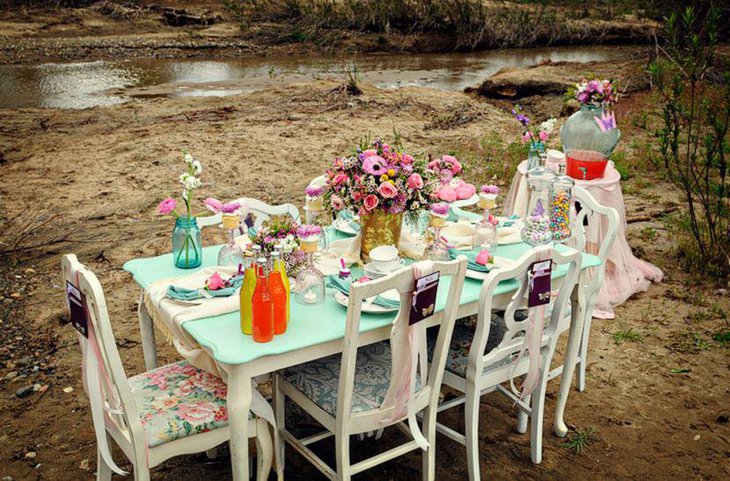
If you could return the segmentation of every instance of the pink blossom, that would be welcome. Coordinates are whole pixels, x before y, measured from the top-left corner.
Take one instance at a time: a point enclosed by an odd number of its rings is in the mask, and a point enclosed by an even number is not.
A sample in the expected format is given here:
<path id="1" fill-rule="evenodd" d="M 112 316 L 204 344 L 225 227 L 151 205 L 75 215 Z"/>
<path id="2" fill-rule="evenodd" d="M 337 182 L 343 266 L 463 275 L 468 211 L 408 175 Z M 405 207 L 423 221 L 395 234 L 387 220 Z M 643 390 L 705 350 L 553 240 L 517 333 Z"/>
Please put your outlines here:
<path id="1" fill-rule="evenodd" d="M 372 156 L 377 156 L 377 152 L 376 151 L 372 149 L 368 149 L 363 152 L 363 159 L 365 159 Z"/>
<path id="2" fill-rule="evenodd" d="M 337 185 L 345 183 L 349 180 L 349 176 L 344 173 L 340 173 L 336 175 L 332 181 L 333 185 Z"/>
<path id="3" fill-rule="evenodd" d="M 205 206 L 214 213 L 218 213 L 222 211 L 223 204 L 219 200 L 212 198 L 206 198 L 204 201 Z"/>
<path id="4" fill-rule="evenodd" d="M 431 212 L 437 215 L 442 216 L 447 216 L 449 212 L 450 208 L 448 204 L 444 203 L 436 203 L 431 205 Z"/>
<path id="5" fill-rule="evenodd" d="M 234 213 L 239 209 L 241 208 L 241 204 L 237 202 L 230 202 L 232 203 L 227 203 L 222 205 L 221 210 L 224 214 L 225 213 L 229 214 Z"/>
<path id="6" fill-rule="evenodd" d="M 549 135 L 548 132 L 544 131 L 540 131 L 539 133 L 539 137 L 541 141 L 545 141 L 547 140 Z"/>
<path id="7" fill-rule="evenodd" d="M 363 170 L 372 175 L 380 176 L 381 174 L 385 173 L 386 169 L 385 164 L 385 160 L 376 155 L 365 158 L 363 162 Z"/>
<path id="8" fill-rule="evenodd" d="M 378 205 L 379 201 L 376 195 L 372 194 L 370 194 L 364 198 L 364 208 L 369 212 L 376 208 Z"/>
<path id="9" fill-rule="evenodd" d="M 398 193 L 398 189 L 394 185 L 389 182 L 384 182 L 376 189 L 383 197 L 387 199 L 394 198 Z"/>
<path id="10" fill-rule="evenodd" d="M 158 212 L 163 215 L 167 215 L 174 212 L 177 204 L 173 198 L 167 198 L 161 202 L 158 206 Z"/>
<path id="11" fill-rule="evenodd" d="M 221 289 L 225 287 L 225 283 L 217 271 L 213 275 L 206 280 L 206 288 L 209 290 L 217 290 Z"/>
<path id="12" fill-rule="evenodd" d="M 180 404 L 176 412 L 177 417 L 187 421 L 194 425 L 211 422 L 215 417 L 218 407 L 214 402 L 190 402 Z"/>
<path id="13" fill-rule="evenodd" d="M 486 184 L 481 186 L 481 192 L 488 194 L 499 194 L 500 190 L 498 186 L 494 185 L 488 185 Z"/>
<path id="14" fill-rule="evenodd" d="M 409 165 L 413 164 L 414 160 L 414 158 L 409 154 L 404 153 L 403 155 L 402 153 L 401 163 L 405 165 Z"/>
<path id="15" fill-rule="evenodd" d="M 462 167 L 458 160 L 453 156 L 449 155 L 444 155 L 442 158 L 443 161 L 447 163 L 451 164 L 451 171 L 453 175 L 457 175 L 462 169 Z"/>
<path id="16" fill-rule="evenodd" d="M 427 168 L 431 170 L 434 170 L 438 168 L 440 163 L 441 159 L 436 159 L 431 161 L 427 164 Z"/>
<path id="17" fill-rule="evenodd" d="M 531 135 L 528 131 L 524 132 L 521 138 L 524 143 L 526 143 L 530 141 L 531 139 Z"/>
<path id="18" fill-rule="evenodd" d="M 344 202 L 342 198 L 336 195 L 332 195 L 330 199 L 330 201 L 332 208 L 338 211 L 342 210 L 345 207 Z"/>
<path id="19" fill-rule="evenodd" d="M 411 189 L 416 190 L 423 188 L 424 184 L 422 177 L 417 173 L 412 173 L 408 178 L 406 182 L 408 187 Z"/>
<path id="20" fill-rule="evenodd" d="M 462 200 L 470 198 L 476 193 L 476 189 L 474 185 L 461 181 L 460 180 L 460 184 L 455 188 L 457 199 Z"/>
<path id="21" fill-rule="evenodd" d="M 490 214 L 488 218 L 488 222 L 494 226 L 497 226 L 499 222 L 497 218 L 494 215 Z"/>

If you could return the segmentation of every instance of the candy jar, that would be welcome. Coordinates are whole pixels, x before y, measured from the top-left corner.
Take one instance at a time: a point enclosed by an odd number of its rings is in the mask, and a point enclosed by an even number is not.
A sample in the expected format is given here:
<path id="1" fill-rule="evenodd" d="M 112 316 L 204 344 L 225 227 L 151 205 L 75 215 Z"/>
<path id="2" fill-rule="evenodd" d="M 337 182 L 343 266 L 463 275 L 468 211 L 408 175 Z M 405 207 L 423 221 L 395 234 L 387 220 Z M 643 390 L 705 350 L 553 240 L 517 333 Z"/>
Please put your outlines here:
<path id="1" fill-rule="evenodd" d="M 440 229 L 446 225 L 449 212 L 449 208 L 448 204 L 442 203 L 432 205 L 430 213 L 430 223 L 429 221 L 430 230 L 428 243 L 424 254 L 424 258 L 436 261 L 446 261 L 450 259 L 447 245 L 442 238 Z"/>
<path id="2" fill-rule="evenodd" d="M 559 173 L 553 182 L 550 191 L 550 227 L 554 241 L 563 242 L 569 239 L 572 234 L 570 224 L 570 210 L 571 206 L 572 190 L 575 184 L 572 178 L 565 174 L 565 165 L 561 164 L 559 167 Z"/>
<path id="3" fill-rule="evenodd" d="M 550 190 L 555 179 L 555 174 L 550 170 L 541 165 L 532 170 L 527 173 L 528 194 L 529 196 L 527 214 L 523 221 L 524 225 L 521 231 L 521 237 L 523 241 L 533 246 L 548 244 L 552 239 L 549 222 L 549 196 Z"/>
<path id="4" fill-rule="evenodd" d="M 499 192 L 499 187 L 492 185 L 483 185 L 479 197 L 478 206 L 484 211 L 482 219 L 476 225 L 473 243 L 473 247 L 481 247 L 485 249 L 493 249 L 497 244 L 497 227 L 498 222 L 491 212 L 496 206 L 496 198 Z"/>
<path id="5" fill-rule="evenodd" d="M 239 248 L 235 241 L 235 234 L 240 226 L 240 218 L 238 214 L 223 214 L 222 219 L 223 228 L 228 230 L 228 239 L 227 244 L 223 246 L 219 252 L 218 257 L 217 264 L 221 266 L 243 266 L 244 260 L 244 254 L 240 247 Z"/>
<path id="6" fill-rule="evenodd" d="M 298 230 L 298 235 L 301 249 L 306 255 L 306 262 L 304 266 L 299 272 L 296 279 L 295 288 L 296 292 L 295 299 L 297 303 L 307 305 L 325 303 L 325 280 L 324 275 L 313 265 L 313 254 L 317 251 L 320 239 L 321 230 L 318 226 L 308 225 L 302 225 Z"/>

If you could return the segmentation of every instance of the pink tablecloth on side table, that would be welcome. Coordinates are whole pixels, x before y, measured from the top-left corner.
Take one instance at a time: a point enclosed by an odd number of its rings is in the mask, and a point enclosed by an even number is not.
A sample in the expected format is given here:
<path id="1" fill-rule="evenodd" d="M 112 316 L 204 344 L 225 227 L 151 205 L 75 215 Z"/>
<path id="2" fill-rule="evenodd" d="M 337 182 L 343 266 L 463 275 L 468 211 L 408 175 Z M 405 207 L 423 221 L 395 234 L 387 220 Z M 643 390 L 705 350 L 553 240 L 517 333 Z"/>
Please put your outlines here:
<path id="1" fill-rule="evenodd" d="M 576 180 L 576 185 L 587 189 L 599 204 L 615 208 L 619 214 L 619 222 L 616 240 L 608 256 L 604 283 L 596 301 L 593 317 L 608 319 L 614 319 L 613 307 L 621 304 L 638 291 L 646 291 L 651 282 L 660 282 L 663 277 L 662 271 L 652 264 L 637 258 L 633 254 L 626 238 L 627 227 L 624 202 L 620 185 L 621 176 L 610 161 L 603 178 L 592 180 Z M 527 205 L 526 161 L 519 165 L 504 204 L 504 214 L 524 216 Z M 589 225 L 586 228 L 587 250 L 595 254 L 605 235 L 605 225 Z"/>

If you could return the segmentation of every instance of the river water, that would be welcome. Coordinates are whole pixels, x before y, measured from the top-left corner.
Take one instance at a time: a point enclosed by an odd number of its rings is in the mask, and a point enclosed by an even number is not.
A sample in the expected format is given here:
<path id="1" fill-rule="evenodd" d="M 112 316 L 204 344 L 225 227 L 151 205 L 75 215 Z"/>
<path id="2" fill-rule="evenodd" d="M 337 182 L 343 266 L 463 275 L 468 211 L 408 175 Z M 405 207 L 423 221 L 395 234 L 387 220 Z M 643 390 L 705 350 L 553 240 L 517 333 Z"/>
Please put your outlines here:
<path id="1" fill-rule="evenodd" d="M 625 48 L 589 46 L 512 50 L 498 50 L 470 53 L 414 54 L 405 53 L 349 56 L 256 56 L 234 59 L 189 60 L 156 58 L 68 63 L 48 63 L 33 65 L 0 65 L 0 108 L 85 108 L 122 103 L 137 99 L 160 97 L 207 96 L 224 96 L 259 90 L 290 83 L 324 78 L 345 80 L 347 70 L 356 64 L 361 80 L 388 89 L 417 86 L 458 92 L 468 86 L 475 86 L 504 67 L 524 67 L 547 61 L 591 62 L 611 60 L 626 52 Z"/>

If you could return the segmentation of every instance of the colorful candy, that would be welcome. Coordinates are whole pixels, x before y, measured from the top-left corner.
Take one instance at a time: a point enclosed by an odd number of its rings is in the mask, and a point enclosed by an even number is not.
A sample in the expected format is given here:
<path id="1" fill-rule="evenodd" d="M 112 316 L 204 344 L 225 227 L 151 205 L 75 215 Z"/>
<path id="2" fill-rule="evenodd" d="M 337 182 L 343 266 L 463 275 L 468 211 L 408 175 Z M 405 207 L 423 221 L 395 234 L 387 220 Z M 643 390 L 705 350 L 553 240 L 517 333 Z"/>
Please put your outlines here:
<path id="1" fill-rule="evenodd" d="M 564 191 L 551 193 L 550 202 L 550 228 L 554 240 L 559 242 L 567 239 L 571 237 L 570 220 L 570 194 Z"/>

